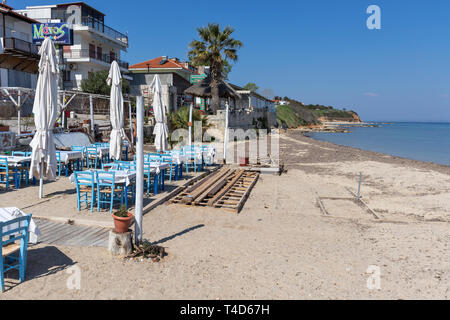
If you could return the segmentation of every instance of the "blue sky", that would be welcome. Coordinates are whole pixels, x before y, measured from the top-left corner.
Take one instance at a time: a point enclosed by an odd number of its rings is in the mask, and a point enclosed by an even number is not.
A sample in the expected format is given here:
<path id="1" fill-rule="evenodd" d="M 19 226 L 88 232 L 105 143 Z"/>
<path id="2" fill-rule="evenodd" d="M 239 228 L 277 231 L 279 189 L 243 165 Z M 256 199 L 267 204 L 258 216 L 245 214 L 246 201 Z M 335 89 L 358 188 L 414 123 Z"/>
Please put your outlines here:
<path id="1" fill-rule="evenodd" d="M 196 38 L 196 27 L 203 26 L 212 21 L 236 28 L 234 36 L 244 43 L 230 77 L 230 81 L 240 86 L 253 81 L 262 89 L 272 89 L 275 95 L 292 97 L 306 103 L 330 105 L 357 111 L 364 120 L 409 121 L 450 121 L 450 0 L 421 1 L 405 0 L 366 0 L 251 1 L 147 1 L 90 0 L 85 2 L 106 14 L 106 24 L 120 31 L 129 31 L 130 47 L 123 60 L 135 63 L 163 55 L 185 59 L 189 42 Z M 366 25 L 367 15 L 366 10 L 371 3 L 381 7 L 381 30 L 369 30 Z M 18 1 L 9 0 L 8 4 L 17 9 L 30 5 L 54 4 L 54 1 Z"/>

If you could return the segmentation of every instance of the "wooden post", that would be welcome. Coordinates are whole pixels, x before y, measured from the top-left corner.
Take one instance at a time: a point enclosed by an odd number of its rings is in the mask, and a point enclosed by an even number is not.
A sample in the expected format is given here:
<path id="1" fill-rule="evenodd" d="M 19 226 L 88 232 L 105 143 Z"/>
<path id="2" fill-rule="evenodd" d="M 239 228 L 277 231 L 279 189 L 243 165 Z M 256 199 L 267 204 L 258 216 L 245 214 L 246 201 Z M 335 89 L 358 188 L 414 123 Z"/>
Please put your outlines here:
<path id="1" fill-rule="evenodd" d="M 134 138 L 133 125 L 132 110 L 132 106 L 131 101 L 128 102 L 129 106 L 129 110 L 130 124 L 130 130 L 131 140 L 131 144 L 135 145 L 134 144 Z"/>
<path id="2" fill-rule="evenodd" d="M 229 103 L 227 100 L 226 104 L 225 119 L 225 123 L 224 142 L 224 148 L 223 159 L 223 163 L 226 164 L 227 151 L 228 135 L 228 129 L 229 121 L 228 117 L 229 111 Z"/>
<path id="3" fill-rule="evenodd" d="M 113 230 L 111 230 L 109 234 L 108 249 L 110 251 L 112 255 L 119 256 L 126 256 L 132 253 L 133 248 L 132 241 L 132 233 L 131 231 L 126 233 L 117 233 Z"/>
<path id="4" fill-rule="evenodd" d="M 192 144 L 192 128 L 193 112 L 193 104 L 195 103 L 191 103 L 190 107 L 189 116 L 189 124 L 188 122 L 189 130 L 189 146 L 193 145 Z"/>

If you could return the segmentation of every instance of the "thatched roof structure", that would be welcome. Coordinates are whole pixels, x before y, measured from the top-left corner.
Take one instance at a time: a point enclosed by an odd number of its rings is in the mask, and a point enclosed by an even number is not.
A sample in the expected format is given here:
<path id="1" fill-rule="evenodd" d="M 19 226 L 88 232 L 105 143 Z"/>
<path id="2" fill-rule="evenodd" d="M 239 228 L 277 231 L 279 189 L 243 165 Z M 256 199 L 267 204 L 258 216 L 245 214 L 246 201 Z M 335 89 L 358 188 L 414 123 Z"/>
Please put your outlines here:
<path id="1" fill-rule="evenodd" d="M 211 84 L 211 78 L 209 77 L 204 79 L 198 83 L 188 88 L 184 92 L 184 94 L 202 98 L 212 98 L 211 89 L 210 82 Z M 239 94 L 226 82 L 221 80 L 219 84 L 219 98 L 230 98 L 235 100 L 241 98 Z"/>

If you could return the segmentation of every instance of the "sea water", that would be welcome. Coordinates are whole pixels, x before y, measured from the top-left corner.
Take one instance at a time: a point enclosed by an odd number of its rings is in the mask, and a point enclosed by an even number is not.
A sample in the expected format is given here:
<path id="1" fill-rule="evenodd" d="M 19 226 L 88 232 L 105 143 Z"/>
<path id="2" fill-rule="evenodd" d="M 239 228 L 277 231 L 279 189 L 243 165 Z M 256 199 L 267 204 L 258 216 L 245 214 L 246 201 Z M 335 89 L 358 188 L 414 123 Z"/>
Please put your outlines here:
<path id="1" fill-rule="evenodd" d="M 370 127 L 364 127 L 342 126 L 352 132 L 348 133 L 338 133 L 316 132 L 310 134 L 311 137 L 320 140 L 331 142 L 335 144 L 357 148 L 422 161 L 432 162 L 445 165 L 450 165 L 450 123 L 416 123 L 397 122 L 389 124 L 379 123 L 373 123 L 379 126 L 374 128 Z"/>

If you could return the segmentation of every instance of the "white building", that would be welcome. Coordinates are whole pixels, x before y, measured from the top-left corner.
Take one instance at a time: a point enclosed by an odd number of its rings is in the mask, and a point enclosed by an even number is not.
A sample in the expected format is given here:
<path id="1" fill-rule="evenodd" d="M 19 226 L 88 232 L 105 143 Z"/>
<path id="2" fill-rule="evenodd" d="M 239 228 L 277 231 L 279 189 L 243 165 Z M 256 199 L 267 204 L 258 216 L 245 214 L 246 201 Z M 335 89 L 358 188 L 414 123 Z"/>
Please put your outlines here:
<path id="1" fill-rule="evenodd" d="M 0 3 L 0 87 L 16 87 L 35 88 L 37 81 L 37 74 L 39 59 L 38 51 L 37 47 L 32 44 L 32 25 L 35 21 L 14 12 L 13 9 L 5 4 Z"/>
<path id="2" fill-rule="evenodd" d="M 102 70 L 109 70 L 111 62 L 115 60 L 119 63 L 122 73 L 128 73 L 128 63 L 121 60 L 122 53 L 127 51 L 128 45 L 128 37 L 126 34 L 119 32 L 105 24 L 105 14 L 82 2 L 69 3 L 40 6 L 28 6 L 23 10 L 17 10 L 16 12 L 43 23 L 66 23 L 73 24 L 73 46 L 63 46 L 64 66 L 64 89 L 68 90 L 81 89 L 81 81 L 88 78 L 89 74 Z M 124 78 L 131 80 L 131 77 L 124 75 Z"/>

